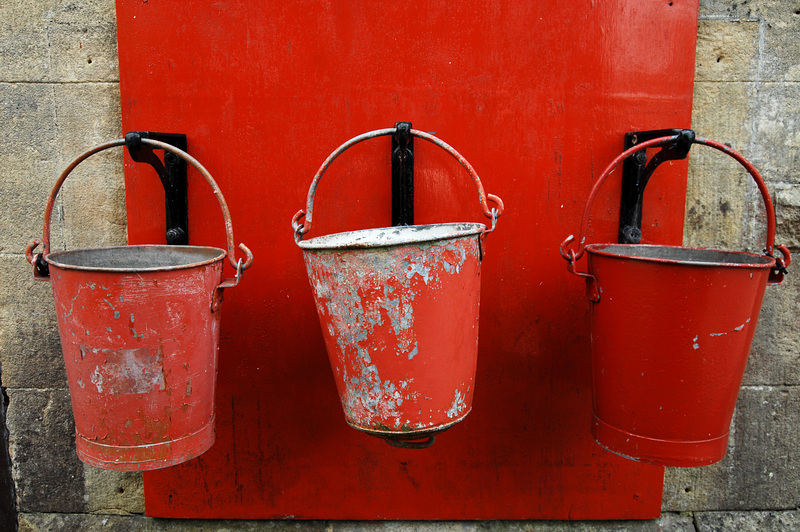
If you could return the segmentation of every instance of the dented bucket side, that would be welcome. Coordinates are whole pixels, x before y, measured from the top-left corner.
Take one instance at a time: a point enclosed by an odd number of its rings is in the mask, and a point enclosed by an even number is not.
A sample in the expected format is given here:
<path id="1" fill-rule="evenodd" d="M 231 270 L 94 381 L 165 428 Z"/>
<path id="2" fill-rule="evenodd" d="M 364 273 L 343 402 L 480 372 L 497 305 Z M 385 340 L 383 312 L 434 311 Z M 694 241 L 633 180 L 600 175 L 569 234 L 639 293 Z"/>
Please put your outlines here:
<path id="1" fill-rule="evenodd" d="M 346 419 L 351 426 L 378 435 L 403 434 L 409 436 L 442 430 L 464 418 L 471 410 L 477 356 L 480 279 L 479 236 L 466 237 L 398 246 L 343 250 L 303 250 L 327 349 Z"/>
<path id="2" fill-rule="evenodd" d="M 220 312 L 211 310 L 213 295 L 222 278 L 223 264 L 221 258 L 213 263 L 171 271 L 147 272 L 89 272 L 51 266 L 51 278 L 62 346 L 75 418 L 77 451 L 81 459 L 91 465 L 114 470 L 147 470 L 170 466 L 191 459 L 208 449 L 214 442 L 214 404 Z"/>

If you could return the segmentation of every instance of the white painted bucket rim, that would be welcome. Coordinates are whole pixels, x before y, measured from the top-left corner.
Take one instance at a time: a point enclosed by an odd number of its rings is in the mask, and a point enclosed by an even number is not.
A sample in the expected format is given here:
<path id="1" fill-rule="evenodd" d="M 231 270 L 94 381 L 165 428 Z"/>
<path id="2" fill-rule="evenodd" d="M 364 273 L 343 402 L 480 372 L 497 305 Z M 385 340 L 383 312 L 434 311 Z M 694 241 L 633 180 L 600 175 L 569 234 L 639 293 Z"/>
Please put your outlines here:
<path id="1" fill-rule="evenodd" d="M 437 224 L 374 228 L 326 235 L 298 242 L 299 247 L 305 250 L 319 251 L 324 250 L 361 249 L 393 247 L 403 245 L 425 243 L 464 237 L 482 234 L 486 229 L 486 225 L 478 223 L 445 223 Z"/>

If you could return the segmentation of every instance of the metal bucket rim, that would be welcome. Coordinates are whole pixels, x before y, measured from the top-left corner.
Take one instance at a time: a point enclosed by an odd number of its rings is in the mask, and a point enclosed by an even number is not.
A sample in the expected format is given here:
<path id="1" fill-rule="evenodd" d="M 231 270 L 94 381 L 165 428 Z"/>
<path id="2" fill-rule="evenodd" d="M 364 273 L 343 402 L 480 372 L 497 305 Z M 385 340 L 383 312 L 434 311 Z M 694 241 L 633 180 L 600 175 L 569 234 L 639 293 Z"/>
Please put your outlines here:
<path id="1" fill-rule="evenodd" d="M 193 268 L 215 263 L 225 258 L 227 253 L 224 249 L 208 246 L 187 246 L 149 245 L 127 245 L 125 246 L 115 246 L 99 248 L 82 248 L 53 252 L 44 257 L 47 263 L 59 269 L 104 272 L 127 273 L 173 271 Z M 109 267 L 76 265 L 59 262 L 58 258 L 74 254 L 92 252 L 104 252 L 123 249 L 128 250 L 142 248 L 153 250 L 168 250 L 172 253 L 179 253 L 183 251 L 203 251 L 216 252 L 214 256 L 204 260 L 169 266 L 143 267 Z"/>
<path id="2" fill-rule="evenodd" d="M 388 248 L 411 244 L 417 244 L 433 242 L 482 234 L 486 229 L 485 224 L 469 222 L 446 223 L 373 228 L 329 234 L 297 242 L 302 250 L 317 251 L 355 249 L 365 249 Z M 384 234 L 391 231 L 391 235 Z"/>
<path id="3" fill-rule="evenodd" d="M 771 269 L 774 264 L 774 259 L 765 255 L 742 251 L 725 250 L 713 248 L 644 244 L 599 243 L 586 245 L 586 250 L 592 254 L 617 259 L 690 266 L 763 269 Z M 622 255 L 605 249 L 613 246 L 626 249 L 641 248 L 649 249 L 684 250 L 714 253 L 725 255 L 741 257 L 747 257 L 752 260 L 745 262 L 702 261 L 671 258 L 630 255 Z"/>

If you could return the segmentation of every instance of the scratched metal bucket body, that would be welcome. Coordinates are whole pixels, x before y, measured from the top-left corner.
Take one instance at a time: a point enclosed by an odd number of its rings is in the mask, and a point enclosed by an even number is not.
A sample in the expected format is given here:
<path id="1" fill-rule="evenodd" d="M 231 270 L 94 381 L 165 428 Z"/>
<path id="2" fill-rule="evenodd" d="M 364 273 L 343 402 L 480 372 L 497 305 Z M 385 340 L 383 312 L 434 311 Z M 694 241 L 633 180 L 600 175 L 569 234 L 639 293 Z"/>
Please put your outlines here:
<path id="1" fill-rule="evenodd" d="M 319 237 L 300 242 L 328 353 L 346 419 L 352 427 L 392 441 L 417 439 L 437 433 L 462 420 L 471 410 L 477 356 L 481 253 L 479 240 L 486 226 L 476 223 L 459 223 L 370 229 Z"/>
<path id="2" fill-rule="evenodd" d="M 593 415 L 592 433 L 598 443 L 610 451 L 638 461 L 670 466 L 695 466 L 713 463 L 725 457 L 730 425 L 769 275 L 775 262 L 774 258 L 749 253 L 697 248 L 644 245 L 595 244 L 586 246 L 589 256 L 589 273 L 595 277 L 600 296 L 592 305 Z"/>
<path id="3" fill-rule="evenodd" d="M 93 466 L 117 470 L 149 470 L 178 464 L 201 454 L 214 443 L 214 405 L 220 313 L 218 306 L 212 311 L 212 298 L 222 279 L 225 251 L 216 248 L 187 246 L 127 246 L 121 247 L 54 252 L 47 256 L 75 421 L 77 453 L 83 461 Z"/>

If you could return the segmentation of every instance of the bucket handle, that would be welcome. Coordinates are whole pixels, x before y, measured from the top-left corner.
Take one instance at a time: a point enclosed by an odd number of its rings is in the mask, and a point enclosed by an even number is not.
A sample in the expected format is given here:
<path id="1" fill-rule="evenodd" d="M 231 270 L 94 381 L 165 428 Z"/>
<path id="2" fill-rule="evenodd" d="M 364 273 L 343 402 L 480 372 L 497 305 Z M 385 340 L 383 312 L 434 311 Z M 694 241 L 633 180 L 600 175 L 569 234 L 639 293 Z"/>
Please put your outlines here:
<path id="1" fill-rule="evenodd" d="M 34 268 L 34 276 L 43 280 L 47 279 L 46 269 L 47 265 L 45 261 L 50 251 L 50 220 L 56 197 L 63 183 L 71 172 L 84 160 L 92 155 L 110 148 L 125 145 L 125 138 L 106 142 L 91 149 L 78 156 L 61 174 L 55 184 L 49 196 L 44 215 L 43 236 L 42 241 L 35 239 L 28 244 L 25 255 Z M 247 259 L 243 262 L 235 258 L 235 245 L 229 209 L 222 193 L 218 186 L 210 174 L 197 160 L 187 153 L 169 144 L 152 139 L 142 138 L 140 143 L 168 151 L 182 158 L 196 168 L 209 184 L 220 205 L 224 219 L 227 243 L 227 254 L 229 262 L 237 271 L 237 281 L 243 271 L 250 267 L 253 261 L 253 256 L 248 247 L 241 242 L 238 247 L 245 255 Z M 38 254 L 33 253 L 34 249 L 43 242 L 42 252 Z"/>
<path id="2" fill-rule="evenodd" d="M 297 211 L 292 220 L 292 224 L 295 234 L 295 241 L 298 242 L 311 230 L 315 193 L 322 176 L 335 159 L 352 146 L 366 140 L 389 135 L 395 134 L 398 128 L 386 128 L 365 133 L 354 137 L 337 148 L 323 163 L 315 175 L 308 192 L 306 209 Z M 417 130 L 411 129 L 409 134 L 430 142 L 446 151 L 458 161 L 460 165 L 466 169 L 477 188 L 480 204 L 484 215 L 493 221 L 491 229 L 483 233 L 484 235 L 495 229 L 497 219 L 502 215 L 504 208 L 503 201 L 498 196 L 491 194 L 486 194 L 480 179 L 473 167 L 464 157 L 448 144 L 431 134 Z M 489 201 L 493 202 L 496 206 L 490 208 Z"/>
<path id="3" fill-rule="evenodd" d="M 696 137 L 693 142 L 714 148 L 730 156 L 740 163 L 753 178 L 762 196 L 767 216 L 767 233 L 764 254 L 774 260 L 769 279 L 769 284 L 780 284 L 786 272 L 786 267 L 791 264 L 791 253 L 785 245 L 774 246 L 775 227 L 776 223 L 773 203 L 766 185 L 762 177 L 754 165 L 738 152 L 724 144 L 708 139 Z M 561 243 L 560 248 L 561 255 L 569 264 L 568 268 L 570 272 L 586 277 L 590 287 L 590 299 L 595 300 L 599 299 L 599 293 L 591 287 L 596 284 L 594 277 L 587 273 L 575 271 L 575 261 L 581 258 L 585 250 L 585 243 L 591 209 L 595 197 L 601 185 L 623 160 L 635 153 L 651 147 L 656 147 L 674 143 L 679 139 L 679 135 L 672 135 L 653 139 L 629 148 L 615 158 L 606 168 L 594 184 L 588 197 L 581 224 L 576 250 L 570 249 L 570 244 L 576 240 L 574 235 L 570 235 Z M 774 251 L 776 247 L 781 253 L 783 257 L 774 257 Z M 598 299 L 592 298 L 593 293 Z"/>

